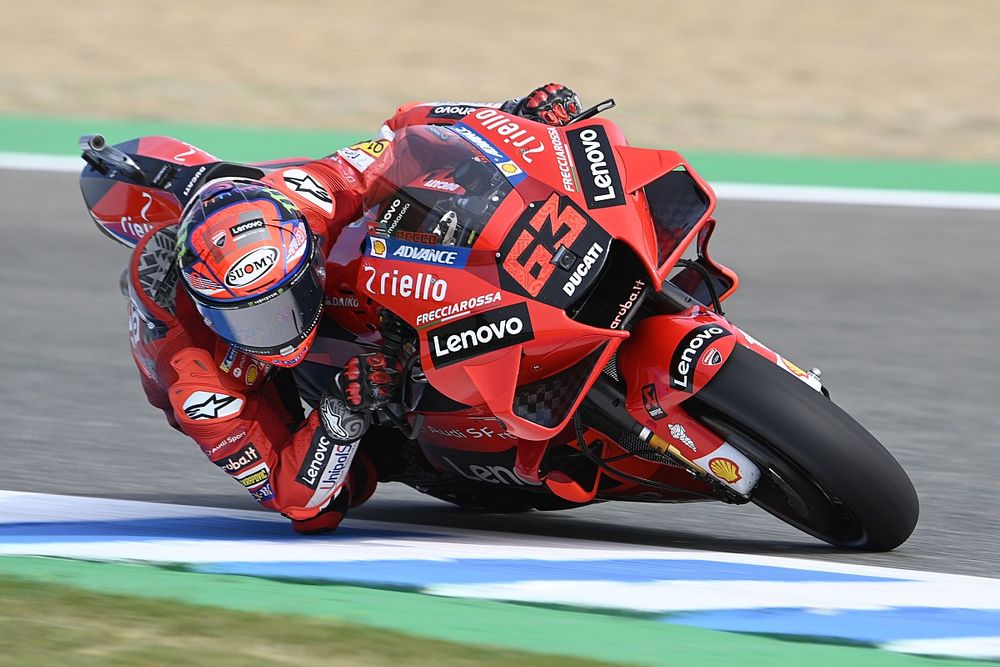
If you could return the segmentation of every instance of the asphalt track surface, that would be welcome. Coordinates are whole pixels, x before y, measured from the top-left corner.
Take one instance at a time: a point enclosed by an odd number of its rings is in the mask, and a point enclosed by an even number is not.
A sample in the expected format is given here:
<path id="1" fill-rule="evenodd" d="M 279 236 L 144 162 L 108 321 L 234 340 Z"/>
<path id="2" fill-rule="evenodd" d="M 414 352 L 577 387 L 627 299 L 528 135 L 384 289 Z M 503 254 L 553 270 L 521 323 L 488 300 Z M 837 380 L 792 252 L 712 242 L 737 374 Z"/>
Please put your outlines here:
<path id="1" fill-rule="evenodd" d="M 722 202 L 712 256 L 739 271 L 743 286 L 726 304 L 728 317 L 802 367 L 819 366 L 836 402 L 872 431 L 900 461 L 914 481 L 921 499 L 921 519 L 912 538 L 891 554 L 859 554 L 836 550 L 779 522 L 754 506 L 605 504 L 570 511 L 509 516 L 468 514 L 396 484 L 384 485 L 353 517 L 546 536 L 577 537 L 623 543 L 789 556 L 998 577 L 1000 557 L 1000 407 L 1000 351 L 997 346 L 1000 312 L 993 282 L 1000 235 L 998 212 L 839 205 Z M 0 489 L 253 509 L 255 503 L 144 401 L 128 349 L 125 304 L 116 283 L 129 251 L 101 235 L 86 214 L 74 174 L 0 171 Z"/>

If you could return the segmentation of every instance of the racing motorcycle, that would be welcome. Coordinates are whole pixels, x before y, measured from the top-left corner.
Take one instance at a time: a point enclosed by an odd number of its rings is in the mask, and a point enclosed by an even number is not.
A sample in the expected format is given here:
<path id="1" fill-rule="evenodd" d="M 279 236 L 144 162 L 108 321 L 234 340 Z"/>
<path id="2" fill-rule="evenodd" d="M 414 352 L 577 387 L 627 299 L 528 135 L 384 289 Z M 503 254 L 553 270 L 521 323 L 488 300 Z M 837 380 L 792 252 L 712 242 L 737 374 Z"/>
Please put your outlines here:
<path id="1" fill-rule="evenodd" d="M 472 108 L 454 124 L 404 127 L 392 140 L 369 141 L 337 152 L 341 157 L 375 161 L 380 173 L 364 202 L 364 214 L 340 233 L 327 258 L 327 295 L 321 335 L 301 369 L 334 371 L 350 355 L 383 347 L 405 358 L 403 398 L 381 414 L 381 423 L 404 432 L 410 462 L 395 478 L 426 493 L 469 509 L 494 512 L 564 509 L 602 501 L 754 503 L 778 518 L 837 547 L 877 551 L 894 549 L 909 537 L 918 518 L 918 499 L 908 475 L 875 438 L 831 401 L 817 369 L 803 370 L 723 316 L 722 304 L 740 284 L 735 273 L 709 256 L 708 245 L 715 228 L 715 193 L 677 152 L 631 147 L 615 124 L 596 115 L 614 103 L 608 99 L 565 127 L 548 127 L 489 108 Z M 184 204 L 202 184 L 219 177 L 259 177 L 306 162 L 304 158 L 254 164 L 227 163 L 174 138 L 146 137 L 111 146 L 98 134 L 80 139 L 85 162 L 80 184 L 92 217 L 106 234 L 130 247 L 154 230 L 176 223 Z"/>

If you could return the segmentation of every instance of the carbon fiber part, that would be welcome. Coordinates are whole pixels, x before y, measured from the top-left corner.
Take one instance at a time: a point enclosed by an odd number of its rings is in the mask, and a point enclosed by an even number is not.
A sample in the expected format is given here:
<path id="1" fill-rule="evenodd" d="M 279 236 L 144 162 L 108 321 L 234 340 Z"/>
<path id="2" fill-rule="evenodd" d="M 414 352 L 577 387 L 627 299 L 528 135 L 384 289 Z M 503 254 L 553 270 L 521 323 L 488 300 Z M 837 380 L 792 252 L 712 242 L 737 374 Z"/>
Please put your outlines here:
<path id="1" fill-rule="evenodd" d="M 582 387 L 593 370 L 606 345 L 601 345 L 579 362 L 549 377 L 520 387 L 514 397 L 514 411 L 518 416 L 540 425 L 548 427 L 556 426 L 566 418 L 573 404 L 579 396 Z"/>

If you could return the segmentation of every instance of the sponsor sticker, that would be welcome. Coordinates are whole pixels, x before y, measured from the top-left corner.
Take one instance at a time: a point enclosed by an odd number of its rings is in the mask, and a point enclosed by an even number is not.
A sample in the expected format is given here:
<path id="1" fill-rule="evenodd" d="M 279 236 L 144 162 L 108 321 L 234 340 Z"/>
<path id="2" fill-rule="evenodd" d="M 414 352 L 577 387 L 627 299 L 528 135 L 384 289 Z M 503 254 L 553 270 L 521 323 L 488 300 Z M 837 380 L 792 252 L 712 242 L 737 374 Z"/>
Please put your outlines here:
<path id="1" fill-rule="evenodd" d="M 697 452 L 697 448 L 694 442 L 687 434 L 683 425 L 677 424 L 669 424 L 668 426 L 671 436 L 692 450 Z"/>
<path id="2" fill-rule="evenodd" d="M 326 307 L 343 308 L 358 308 L 360 305 L 360 300 L 356 297 L 341 296 L 339 297 L 326 297 L 324 303 Z"/>
<path id="3" fill-rule="evenodd" d="M 436 328 L 428 331 L 427 337 L 432 363 L 438 369 L 487 353 L 513 346 L 533 339 L 534 335 L 527 307 L 524 302 L 479 313 Z"/>
<path id="4" fill-rule="evenodd" d="M 195 391 L 184 402 L 182 408 L 185 414 L 189 419 L 196 420 L 222 419 L 239 413 L 245 403 L 242 399 L 226 394 L 211 392 Z"/>
<path id="5" fill-rule="evenodd" d="M 723 360 L 722 354 L 716 348 L 710 348 L 705 354 L 702 359 L 702 363 L 707 366 L 716 366 L 721 364 Z"/>
<path id="6" fill-rule="evenodd" d="M 263 503 L 272 500 L 275 494 L 269 482 L 258 489 L 249 490 L 252 496 L 258 503 Z"/>
<path id="7" fill-rule="evenodd" d="M 317 430 L 295 478 L 296 482 L 313 490 L 317 488 L 321 476 L 332 455 L 334 444 L 321 430 Z"/>
<path id="8" fill-rule="evenodd" d="M 369 247 L 370 251 L 370 256 L 378 258 L 386 258 L 388 250 L 388 245 L 385 239 L 374 237 L 369 237 L 370 245 Z"/>
<path id="9" fill-rule="evenodd" d="M 264 228 L 265 222 L 263 218 L 256 212 L 250 212 L 250 213 L 242 215 L 239 223 L 229 228 L 230 236 L 237 237 L 248 232 Z"/>
<path id="10" fill-rule="evenodd" d="M 485 108 L 475 113 L 474 118 L 480 122 L 482 127 L 494 134 L 501 143 L 517 150 L 523 160 L 528 163 L 532 163 L 535 155 L 545 151 L 545 144 L 529 130 L 524 128 L 509 116 L 495 109 Z"/>
<path id="11" fill-rule="evenodd" d="M 346 482 L 348 472 L 357 448 L 357 442 L 342 444 L 333 444 L 329 457 L 321 473 L 314 494 L 306 507 L 315 507 L 323 504 L 331 497 L 335 496 Z"/>
<path id="12" fill-rule="evenodd" d="M 279 252 L 275 246 L 266 246 L 257 249 L 245 255 L 235 262 L 227 272 L 224 281 L 227 286 L 234 288 L 242 288 L 255 282 L 267 275 L 277 263 Z"/>
<path id="13" fill-rule="evenodd" d="M 691 393 L 693 389 L 693 383 L 694 371 L 698 362 L 713 342 L 732 334 L 718 325 L 704 325 L 691 331 L 681 340 L 676 349 L 670 364 L 670 384 L 672 388 Z"/>
<path id="14" fill-rule="evenodd" d="M 372 257 L 454 268 L 464 268 L 472 251 L 468 248 L 462 248 L 451 246 L 437 246 L 400 240 L 369 236 L 366 254 Z"/>
<path id="15" fill-rule="evenodd" d="M 233 346 L 229 346 L 227 353 L 219 367 L 221 371 L 228 373 L 231 369 L 239 351 Z"/>
<path id="16" fill-rule="evenodd" d="M 427 113 L 427 118 L 458 120 L 475 111 L 478 107 L 469 105 L 451 104 L 442 104 L 435 107 Z"/>
<path id="17" fill-rule="evenodd" d="M 266 463 L 262 463 L 237 475 L 236 479 L 245 487 L 249 488 L 258 486 L 268 481 L 270 476 L 270 470 Z"/>
<path id="18" fill-rule="evenodd" d="M 653 420 L 659 420 L 667 416 L 660 403 L 657 394 L 655 384 L 648 384 L 642 387 L 642 392 L 643 404 L 646 411 Z"/>
<path id="19" fill-rule="evenodd" d="M 420 272 L 414 274 L 402 273 L 398 270 L 380 272 L 371 266 L 362 266 L 365 275 L 365 290 L 375 296 L 387 296 L 409 298 L 426 301 L 443 302 L 448 290 L 448 282 L 431 274 Z"/>
<path id="20" fill-rule="evenodd" d="M 401 240 L 424 244 L 427 245 L 437 245 L 440 241 L 440 237 L 436 234 L 410 231 L 406 230 L 399 230 L 395 233 L 395 237 Z"/>
<path id="21" fill-rule="evenodd" d="M 465 466 L 460 466 L 447 457 L 442 456 L 442 461 L 448 465 L 453 471 L 462 477 L 476 482 L 514 486 L 529 486 L 533 484 L 520 478 L 512 468 L 500 465 L 493 465 L 469 464 Z"/>
<path id="22" fill-rule="evenodd" d="M 230 474 L 235 474 L 240 472 L 249 466 L 259 464 L 262 460 L 258 451 L 252 443 L 248 443 L 245 447 L 238 452 L 223 459 L 213 462 L 218 466 Z"/>
<path id="23" fill-rule="evenodd" d="M 566 136 L 579 176 L 585 200 L 589 209 L 598 209 L 621 205 L 625 203 L 623 186 L 615 160 L 613 149 L 603 127 L 596 125 L 580 129 L 567 131 Z"/>
<path id="24" fill-rule="evenodd" d="M 309 173 L 300 169 L 289 169 L 282 173 L 282 177 L 286 186 L 297 195 L 306 201 L 320 208 L 329 214 L 333 209 L 333 200 L 329 192 Z"/>
<path id="25" fill-rule="evenodd" d="M 732 484 L 742 479 L 739 465 L 731 459 L 723 457 L 716 457 L 709 461 L 709 469 L 715 476 L 728 483 Z"/>
<path id="26" fill-rule="evenodd" d="M 575 169 L 569 158 L 566 148 L 559 131 L 553 127 L 547 127 L 547 131 L 555 154 L 556 163 L 560 173 L 562 187 L 565 192 L 572 193 L 577 192 L 579 188 Z"/>
<path id="27" fill-rule="evenodd" d="M 497 291 L 492 293 L 477 296 L 438 308 L 418 315 L 416 322 L 418 327 L 443 319 L 465 314 L 481 307 L 501 303 L 501 292 Z"/>
<path id="28" fill-rule="evenodd" d="M 481 152 L 496 166 L 512 185 L 516 185 L 526 178 L 526 174 L 502 151 L 488 139 L 471 127 L 463 123 L 457 123 L 446 128 L 465 140 Z"/>
<path id="29" fill-rule="evenodd" d="M 350 146 L 350 148 L 358 150 L 374 158 L 378 158 L 383 154 L 390 142 L 386 139 L 372 139 L 374 140 L 364 141 Z"/>
<path id="30" fill-rule="evenodd" d="M 638 279 L 634 281 L 631 292 L 624 302 L 618 305 L 618 311 L 609 328 L 614 329 L 618 329 L 628 320 L 630 311 L 644 291 L 646 284 L 644 280 Z"/>

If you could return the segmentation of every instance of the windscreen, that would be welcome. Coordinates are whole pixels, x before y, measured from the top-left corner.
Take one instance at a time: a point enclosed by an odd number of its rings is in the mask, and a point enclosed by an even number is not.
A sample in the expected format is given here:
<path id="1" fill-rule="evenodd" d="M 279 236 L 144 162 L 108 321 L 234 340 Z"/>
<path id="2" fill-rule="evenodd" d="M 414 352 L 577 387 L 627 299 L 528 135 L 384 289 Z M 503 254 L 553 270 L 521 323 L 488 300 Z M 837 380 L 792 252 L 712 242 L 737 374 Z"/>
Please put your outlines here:
<path id="1" fill-rule="evenodd" d="M 485 154 L 481 148 L 453 128 L 445 126 L 417 126 L 404 129 L 397 133 L 380 165 L 381 172 L 364 198 L 365 219 L 377 234 L 424 244 L 471 247 L 499 205 L 513 189 L 501 165 Z"/>

